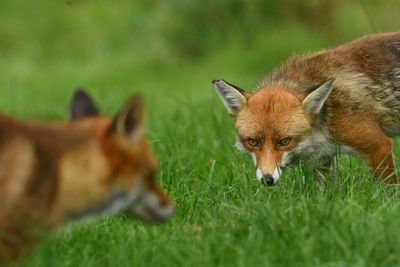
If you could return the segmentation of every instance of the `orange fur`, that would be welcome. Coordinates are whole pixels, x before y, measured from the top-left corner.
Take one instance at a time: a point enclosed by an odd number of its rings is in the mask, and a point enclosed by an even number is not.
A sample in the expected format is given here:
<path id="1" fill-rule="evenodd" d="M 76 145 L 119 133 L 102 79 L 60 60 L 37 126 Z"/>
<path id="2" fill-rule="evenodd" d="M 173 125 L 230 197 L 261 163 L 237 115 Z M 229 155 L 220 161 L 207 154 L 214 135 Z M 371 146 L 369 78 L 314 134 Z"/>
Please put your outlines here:
<path id="1" fill-rule="evenodd" d="M 114 121 L 122 121 L 122 133 L 117 132 L 112 119 L 93 115 L 93 109 L 89 115 L 71 122 L 54 125 L 46 125 L 22 123 L 0 115 L 0 194 L 2 198 L 0 205 L 0 262 L 17 257 L 20 253 L 30 248 L 44 233 L 60 223 L 76 217 L 82 218 L 86 216 L 120 211 L 133 213 L 153 221 L 160 221 L 170 216 L 174 208 L 165 194 L 156 186 L 155 179 L 157 164 L 149 148 L 143 132 L 138 129 L 142 127 L 142 120 L 131 115 L 128 116 L 123 112 L 115 117 Z M 128 104 L 127 114 L 134 112 L 143 112 L 139 104 L 140 99 L 137 99 Z M 141 207 L 141 213 L 134 212 L 137 205 Z M 151 204 L 145 201 L 151 199 Z"/>
<path id="2" fill-rule="evenodd" d="M 277 87 L 269 90 L 260 90 L 250 97 L 248 99 L 247 105 L 241 110 L 240 115 L 236 117 L 236 127 L 238 135 L 242 142 L 249 152 L 254 153 L 259 164 L 258 166 L 263 172 L 272 173 L 278 164 L 281 162 L 284 151 L 291 148 L 289 147 L 283 149 L 276 147 L 276 141 L 287 136 L 296 136 L 295 142 L 297 143 L 303 140 L 304 136 L 308 133 L 309 129 L 308 123 L 302 115 L 301 102 L 299 98 L 283 88 Z M 249 138 L 257 138 L 263 141 L 260 148 L 248 146 L 245 141 Z"/>
<path id="3" fill-rule="evenodd" d="M 337 146 L 348 152 L 355 152 L 365 159 L 375 176 L 386 183 L 396 183 L 395 166 L 393 161 L 391 136 L 400 135 L 400 31 L 366 36 L 333 49 L 325 50 L 316 53 L 294 57 L 260 81 L 254 95 L 222 80 L 214 80 L 213 84 L 230 114 L 234 116 L 239 141 L 239 147 L 252 154 L 255 159 L 258 179 L 269 184 L 276 182 L 285 166 L 294 161 L 305 160 L 312 162 L 316 168 L 326 169 L 333 166 L 332 162 Z"/>

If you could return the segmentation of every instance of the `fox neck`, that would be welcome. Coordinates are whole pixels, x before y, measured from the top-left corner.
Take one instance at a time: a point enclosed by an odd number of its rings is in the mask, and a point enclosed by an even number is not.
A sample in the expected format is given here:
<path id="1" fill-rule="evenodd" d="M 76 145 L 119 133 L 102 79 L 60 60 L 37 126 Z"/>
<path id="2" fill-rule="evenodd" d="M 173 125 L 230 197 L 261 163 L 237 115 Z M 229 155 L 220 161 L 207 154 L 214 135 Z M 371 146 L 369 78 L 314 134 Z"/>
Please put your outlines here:
<path id="1" fill-rule="evenodd" d="M 332 159 L 336 154 L 338 152 L 346 154 L 356 155 L 354 151 L 349 147 L 337 142 L 332 135 L 328 125 L 321 117 L 317 117 L 315 122 L 312 125 L 310 132 L 307 136 L 303 141 L 299 143 L 295 150 L 291 151 L 288 155 L 291 159 L 306 160 L 316 166 L 320 166 L 327 159 Z"/>
<path id="2" fill-rule="evenodd" d="M 80 148 L 79 151 L 73 151 L 65 154 L 61 159 L 59 163 L 59 184 L 58 195 L 54 205 L 52 214 L 50 218 L 52 224 L 62 221 L 70 215 L 84 210 L 88 207 L 94 205 L 102 199 L 107 198 L 108 194 L 106 177 L 110 171 L 107 163 L 100 146 L 94 142 L 85 147 Z"/>
<path id="3" fill-rule="evenodd" d="M 294 150 L 289 153 L 287 157 L 298 160 L 303 160 L 303 159 L 315 164 L 315 165 L 319 165 L 321 160 L 327 158 L 333 158 L 335 154 L 336 150 L 336 146 L 329 134 L 326 130 L 319 128 L 312 128 L 309 135 L 301 142 L 298 145 Z"/>

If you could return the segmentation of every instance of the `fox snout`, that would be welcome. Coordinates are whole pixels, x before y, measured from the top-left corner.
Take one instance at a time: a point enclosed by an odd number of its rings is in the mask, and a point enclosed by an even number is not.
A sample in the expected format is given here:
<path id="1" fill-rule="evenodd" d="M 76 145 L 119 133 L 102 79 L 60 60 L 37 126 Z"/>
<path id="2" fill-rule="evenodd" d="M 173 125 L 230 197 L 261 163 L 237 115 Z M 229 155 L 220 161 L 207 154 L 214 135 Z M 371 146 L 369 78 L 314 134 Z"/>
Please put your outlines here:
<path id="1" fill-rule="evenodd" d="M 169 201 L 162 191 L 146 191 L 141 194 L 133 205 L 128 212 L 150 222 L 155 223 L 160 223 L 167 219 L 173 215 L 176 209 L 174 204 Z"/>
<path id="2" fill-rule="evenodd" d="M 277 168 L 272 172 L 272 174 L 268 172 L 264 172 L 259 168 L 257 168 L 256 173 L 257 180 L 258 180 L 264 185 L 271 186 L 276 184 L 279 180 L 282 173 L 283 169 L 279 167 L 275 167 Z"/>
<path id="3" fill-rule="evenodd" d="M 274 185 L 274 180 L 272 176 L 270 175 L 266 175 L 261 178 L 261 183 L 265 185 L 271 186 Z"/>

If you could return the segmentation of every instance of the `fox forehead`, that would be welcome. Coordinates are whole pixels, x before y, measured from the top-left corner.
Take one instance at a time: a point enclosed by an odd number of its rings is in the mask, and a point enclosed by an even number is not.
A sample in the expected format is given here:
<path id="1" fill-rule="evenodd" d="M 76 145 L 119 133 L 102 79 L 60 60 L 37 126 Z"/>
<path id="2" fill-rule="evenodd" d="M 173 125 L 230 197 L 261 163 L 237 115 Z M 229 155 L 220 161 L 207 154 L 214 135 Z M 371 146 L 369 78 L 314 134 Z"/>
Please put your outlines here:
<path id="1" fill-rule="evenodd" d="M 253 94 L 248 100 L 246 105 L 239 113 L 236 119 L 235 125 L 239 136 L 243 138 L 250 137 L 255 137 L 259 138 L 267 136 L 298 135 L 307 130 L 309 126 L 302 109 L 301 104 L 301 98 L 295 95 L 285 88 L 277 87 L 265 87 Z"/>

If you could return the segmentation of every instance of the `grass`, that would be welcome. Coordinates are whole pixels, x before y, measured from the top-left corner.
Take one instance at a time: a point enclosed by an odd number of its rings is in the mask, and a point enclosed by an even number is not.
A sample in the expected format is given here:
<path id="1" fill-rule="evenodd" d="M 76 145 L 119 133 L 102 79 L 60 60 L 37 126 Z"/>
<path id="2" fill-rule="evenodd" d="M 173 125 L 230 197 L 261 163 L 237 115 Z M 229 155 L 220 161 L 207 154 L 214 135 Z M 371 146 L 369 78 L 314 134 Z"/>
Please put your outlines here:
<path id="1" fill-rule="evenodd" d="M 89 225 L 71 225 L 61 229 L 43 245 L 26 266 L 258 266 L 395 266 L 399 264 L 399 237 L 395 234 L 399 226 L 398 214 L 399 206 L 397 192 L 372 181 L 363 165 L 348 158 L 341 158 L 339 171 L 340 183 L 334 186 L 330 184 L 319 186 L 304 176 L 304 172 L 298 168 L 290 171 L 277 187 L 269 188 L 258 185 L 253 176 L 251 163 L 225 146 L 226 151 L 218 151 L 216 155 L 206 151 L 210 161 L 189 155 L 200 148 L 192 144 L 188 148 L 179 149 L 184 157 L 165 157 L 161 161 L 160 179 L 177 203 L 178 209 L 176 215 L 165 224 L 156 226 L 146 224 L 120 216 L 97 220 Z M 185 160 L 186 164 L 182 164 L 179 160 Z"/>
<path id="2" fill-rule="evenodd" d="M 106 115 L 113 115 L 132 93 L 139 92 L 145 96 L 148 109 L 148 136 L 159 162 L 158 181 L 176 202 L 177 211 L 174 217 L 162 225 L 151 225 L 121 215 L 100 219 L 85 225 L 77 223 L 61 227 L 41 244 L 31 258 L 18 262 L 15 266 L 37 267 L 96 266 L 346 266 L 400 266 L 400 236 L 396 234 L 400 228 L 398 192 L 397 186 L 388 187 L 374 181 L 361 160 L 339 156 L 339 184 L 317 185 L 310 176 L 307 166 L 295 167 L 285 174 L 278 186 L 267 188 L 257 182 L 251 160 L 233 148 L 234 136 L 233 123 L 211 87 L 211 79 L 224 78 L 246 88 L 251 88 L 264 73 L 295 52 L 314 50 L 343 41 L 326 38 L 296 23 L 266 29 L 248 42 L 238 35 L 222 42 L 202 56 L 194 59 L 177 58 L 158 41 L 160 30 L 159 25 L 149 23 L 140 33 L 144 40 L 133 38 L 124 22 L 144 20 L 153 13 L 146 9 L 144 13 L 135 10 L 132 17 L 125 10 L 126 2 L 121 1 L 122 8 L 93 8 L 88 14 L 89 4 L 82 1 L 79 9 L 61 10 L 58 3 L 52 3 L 47 7 L 46 1 L 36 1 L 40 8 L 54 11 L 49 18 L 44 17 L 32 3 L 25 1 L 27 7 L 19 12 L 11 0 L 0 13 L 5 22 L 0 27 L 0 32 L 7 33 L 7 38 L 0 43 L 5 55 L 0 61 L 0 107 L 3 112 L 22 119 L 37 120 L 60 120 L 66 117 L 69 98 L 75 86 L 86 86 Z M 345 37 L 359 35 L 366 27 L 351 33 L 351 27 L 345 29 Z M 164 24 L 166 17 L 158 10 L 159 23 Z M 395 153 L 400 161 L 400 153 L 395 148 Z M 100 21 L 97 17 L 107 17 Z"/>

